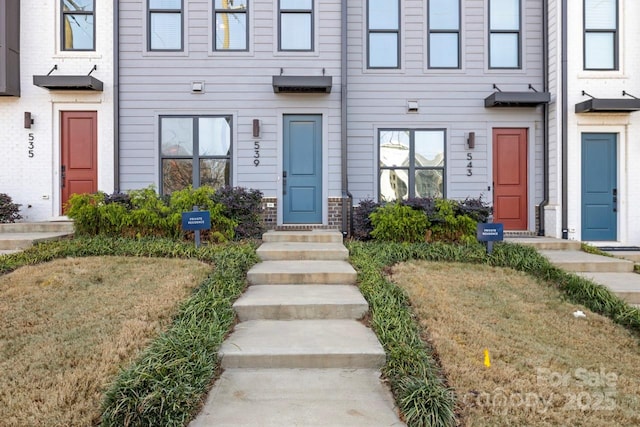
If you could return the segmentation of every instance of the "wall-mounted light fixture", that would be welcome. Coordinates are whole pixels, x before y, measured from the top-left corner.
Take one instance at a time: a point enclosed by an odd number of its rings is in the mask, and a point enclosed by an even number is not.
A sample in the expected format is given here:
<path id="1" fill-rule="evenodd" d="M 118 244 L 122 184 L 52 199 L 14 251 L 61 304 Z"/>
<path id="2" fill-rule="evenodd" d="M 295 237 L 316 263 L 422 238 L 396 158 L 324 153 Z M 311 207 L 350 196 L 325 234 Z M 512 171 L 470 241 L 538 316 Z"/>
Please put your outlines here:
<path id="1" fill-rule="evenodd" d="M 412 100 L 408 101 L 407 102 L 407 111 L 411 113 L 417 113 L 419 108 L 418 103 L 418 101 Z"/>
<path id="2" fill-rule="evenodd" d="M 256 138 L 260 137 L 260 123 L 259 119 L 253 119 L 253 124 L 252 128 L 253 132 L 253 137 Z"/>
<path id="3" fill-rule="evenodd" d="M 32 124 L 34 124 L 34 121 L 32 117 L 31 112 L 24 112 L 24 128 L 27 129 L 31 129 Z"/>
<path id="4" fill-rule="evenodd" d="M 467 139 L 467 144 L 466 144 L 468 149 L 474 149 L 475 147 L 475 132 L 469 132 Z"/>

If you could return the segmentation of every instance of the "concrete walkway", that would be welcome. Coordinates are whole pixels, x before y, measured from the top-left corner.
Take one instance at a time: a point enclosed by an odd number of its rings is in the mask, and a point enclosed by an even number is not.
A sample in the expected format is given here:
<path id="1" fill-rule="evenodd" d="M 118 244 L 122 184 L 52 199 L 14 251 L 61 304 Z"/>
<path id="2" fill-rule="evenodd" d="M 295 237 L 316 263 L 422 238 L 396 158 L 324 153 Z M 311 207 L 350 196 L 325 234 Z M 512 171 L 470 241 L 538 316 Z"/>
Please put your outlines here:
<path id="1" fill-rule="evenodd" d="M 633 305 L 640 304 L 640 274 L 634 273 L 634 260 L 640 259 L 640 252 L 626 252 L 622 255 L 611 251 L 612 257 L 590 254 L 580 250 L 580 242 L 542 237 L 532 237 L 530 238 L 510 238 L 504 240 L 514 243 L 533 246 L 553 264 L 567 271 L 572 272 L 589 279 L 608 288 L 622 299 Z"/>
<path id="2" fill-rule="evenodd" d="M 0 255 L 14 253 L 31 247 L 34 243 L 43 241 L 59 239 L 74 234 L 73 223 L 69 221 L 62 221 L 58 222 L 41 222 L 0 224 Z"/>
<path id="3" fill-rule="evenodd" d="M 190 427 L 233 426 L 402 426 L 391 394 L 380 378 L 380 369 L 385 361 L 385 353 L 374 333 L 359 321 L 368 310 L 368 305 L 355 285 L 357 273 L 348 262 L 348 252 L 342 243 L 342 236 L 338 231 L 317 231 L 297 232 L 267 232 L 257 253 L 263 261 L 252 268 L 247 275 L 250 287 L 234 306 L 241 322 L 222 345 L 219 354 L 224 371 L 213 387 L 201 412 Z"/>

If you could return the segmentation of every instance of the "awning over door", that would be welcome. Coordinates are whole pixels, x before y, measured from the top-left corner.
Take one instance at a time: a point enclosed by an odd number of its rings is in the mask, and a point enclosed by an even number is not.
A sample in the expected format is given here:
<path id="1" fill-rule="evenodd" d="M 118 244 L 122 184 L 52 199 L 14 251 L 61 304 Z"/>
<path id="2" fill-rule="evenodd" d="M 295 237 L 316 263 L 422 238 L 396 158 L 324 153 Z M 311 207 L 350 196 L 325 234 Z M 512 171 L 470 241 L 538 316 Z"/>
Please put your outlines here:
<path id="1" fill-rule="evenodd" d="M 45 75 L 37 76 L 33 75 L 33 84 L 37 86 L 51 90 L 78 90 L 99 91 L 103 91 L 103 82 L 100 80 L 92 76 L 80 75 Z"/>
<path id="2" fill-rule="evenodd" d="M 273 76 L 272 82 L 274 93 L 330 93 L 332 86 L 332 76 L 288 76 L 280 75 L 278 76 Z"/>
<path id="3" fill-rule="evenodd" d="M 640 99 L 626 98 L 613 99 L 611 98 L 607 99 L 603 98 L 593 98 L 576 104 L 575 107 L 575 113 L 631 113 L 640 110 Z"/>
<path id="4" fill-rule="evenodd" d="M 485 98 L 485 108 L 504 107 L 535 107 L 542 104 L 548 104 L 550 101 L 550 92 L 537 92 L 533 91 L 521 92 L 512 92 L 498 91 Z"/>

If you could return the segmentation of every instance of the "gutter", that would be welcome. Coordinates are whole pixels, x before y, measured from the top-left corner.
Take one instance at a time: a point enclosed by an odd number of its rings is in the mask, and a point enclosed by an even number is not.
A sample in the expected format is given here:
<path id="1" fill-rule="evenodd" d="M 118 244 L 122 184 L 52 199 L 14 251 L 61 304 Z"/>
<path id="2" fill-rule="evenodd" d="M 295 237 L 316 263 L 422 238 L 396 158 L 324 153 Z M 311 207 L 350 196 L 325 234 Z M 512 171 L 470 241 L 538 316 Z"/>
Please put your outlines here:
<path id="1" fill-rule="evenodd" d="M 562 0 L 562 22 L 561 35 L 562 39 L 561 54 L 561 70 L 562 74 L 561 78 L 562 90 L 562 117 L 561 124 L 562 128 L 561 145 L 562 167 L 561 178 L 562 176 L 562 199 L 561 203 L 562 207 L 562 239 L 568 239 L 568 193 L 568 184 L 567 180 L 568 174 L 568 131 L 567 127 L 568 109 L 568 91 L 567 87 L 568 73 L 567 67 L 568 57 L 567 29 L 568 21 L 567 16 L 568 0 Z"/>
<path id="2" fill-rule="evenodd" d="M 347 75 L 348 71 L 347 62 L 347 38 L 348 14 L 347 0 L 341 2 L 341 100 L 341 179 L 342 231 L 343 237 L 351 236 L 349 224 L 352 224 L 352 212 L 353 197 L 348 188 L 347 148 L 347 96 L 348 92 L 347 87 Z M 346 220 L 349 212 L 351 221 Z M 349 210 L 347 207 L 347 200 L 349 203 Z"/>
<path id="3" fill-rule="evenodd" d="M 548 104 L 543 104 L 543 108 L 542 112 L 543 118 L 543 199 L 539 205 L 538 215 L 539 221 L 537 236 L 545 236 L 545 225 L 544 208 L 549 204 L 549 112 Z M 548 58 L 549 51 L 548 42 L 548 0 L 543 0 L 542 21 L 542 32 L 543 54 L 542 60 L 543 70 L 543 92 L 548 92 L 549 88 L 549 81 Z"/>
<path id="4" fill-rule="evenodd" d="M 114 21 L 113 26 L 113 42 L 114 46 L 113 51 L 114 70 L 113 77 L 113 90 L 114 112 L 114 118 L 113 122 L 114 130 L 114 137 L 113 141 L 114 153 L 114 193 L 120 193 L 120 175 L 119 130 L 119 73 L 120 69 L 119 64 L 119 0 L 114 0 L 114 8 L 113 17 Z"/>

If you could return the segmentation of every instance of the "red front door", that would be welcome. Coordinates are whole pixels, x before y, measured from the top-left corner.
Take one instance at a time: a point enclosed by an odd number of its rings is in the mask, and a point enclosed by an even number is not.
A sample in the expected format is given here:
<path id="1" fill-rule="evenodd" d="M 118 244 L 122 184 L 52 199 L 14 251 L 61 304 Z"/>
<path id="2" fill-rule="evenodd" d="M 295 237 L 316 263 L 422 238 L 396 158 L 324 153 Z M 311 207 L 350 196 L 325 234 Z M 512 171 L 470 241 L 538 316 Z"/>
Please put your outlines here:
<path id="1" fill-rule="evenodd" d="M 61 115 L 61 149 L 60 178 L 62 211 L 64 212 L 66 203 L 72 194 L 93 193 L 97 191 L 97 111 L 63 111 Z"/>
<path id="2" fill-rule="evenodd" d="M 527 208 L 528 201 L 527 192 L 528 185 L 527 178 L 527 129 L 493 128 L 493 170 L 494 192 L 494 222 L 503 223 L 506 230 L 527 230 L 528 225 Z"/>

